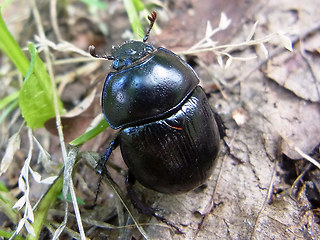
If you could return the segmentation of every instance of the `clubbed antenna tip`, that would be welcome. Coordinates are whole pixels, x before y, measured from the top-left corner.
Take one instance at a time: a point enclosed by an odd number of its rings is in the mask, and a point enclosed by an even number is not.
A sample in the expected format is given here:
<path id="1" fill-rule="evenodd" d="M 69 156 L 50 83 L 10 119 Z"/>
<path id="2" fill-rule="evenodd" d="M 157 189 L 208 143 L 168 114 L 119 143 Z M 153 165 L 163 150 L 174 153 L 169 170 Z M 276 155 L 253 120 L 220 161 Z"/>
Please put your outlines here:
<path id="1" fill-rule="evenodd" d="M 109 60 L 114 60 L 114 57 L 112 56 L 102 55 L 102 56 L 97 54 L 96 51 L 96 50 L 95 46 L 91 45 L 89 47 L 89 52 L 91 56 L 97 58 L 101 58 Z"/>
<path id="2" fill-rule="evenodd" d="M 155 22 L 157 17 L 157 14 L 154 10 L 151 14 L 151 15 L 148 16 L 148 20 L 150 21 L 150 25 L 148 30 L 144 38 L 143 37 L 143 42 L 146 42 L 147 41 L 151 30 Z"/>

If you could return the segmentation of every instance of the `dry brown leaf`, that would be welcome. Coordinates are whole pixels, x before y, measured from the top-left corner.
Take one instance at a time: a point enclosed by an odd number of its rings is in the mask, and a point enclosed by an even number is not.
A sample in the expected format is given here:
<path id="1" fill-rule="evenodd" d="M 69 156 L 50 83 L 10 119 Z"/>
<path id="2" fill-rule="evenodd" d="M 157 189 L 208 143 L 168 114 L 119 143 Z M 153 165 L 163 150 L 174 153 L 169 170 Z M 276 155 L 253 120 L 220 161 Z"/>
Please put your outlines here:
<path id="1" fill-rule="evenodd" d="M 82 102 L 73 109 L 61 117 L 61 122 L 63 127 L 63 131 L 66 142 L 68 142 L 84 133 L 84 132 L 90 123 L 93 119 L 93 111 L 94 107 L 93 103 L 95 98 L 96 89 L 94 89 Z M 56 120 L 57 119 L 53 118 L 48 120 L 45 124 L 45 128 L 51 133 L 58 136 L 56 125 Z"/>
<path id="2" fill-rule="evenodd" d="M 294 53 L 284 53 L 273 59 L 268 62 L 267 75 L 276 82 L 294 93 L 298 96 L 306 100 L 316 102 L 320 102 L 320 57 L 309 54 L 305 57 L 297 50 L 295 50 Z"/>
<path id="3" fill-rule="evenodd" d="M 275 57 L 269 61 L 266 72 L 267 76 L 294 93 L 298 96 L 304 99 L 316 102 L 320 102 L 320 57 L 318 53 L 319 47 L 320 34 L 315 31 L 310 33 L 306 38 L 301 39 L 301 46 L 296 43 L 294 54 L 287 52 Z M 261 24 L 267 25 L 267 32 L 273 32 L 286 33 L 292 36 L 300 36 L 314 25 L 320 24 L 319 20 L 320 8 L 314 6 L 313 0 L 301 1 L 293 1 L 289 3 L 284 0 L 270 0 L 264 10 L 257 14 Z M 275 40 L 275 45 L 284 40 L 280 33 L 280 38 Z M 260 29 L 257 36 L 265 35 Z"/>
<path id="4" fill-rule="evenodd" d="M 320 107 L 318 103 L 312 103 L 299 98 L 276 85 L 271 84 L 267 87 L 265 95 L 268 103 L 260 108 L 263 114 L 270 122 L 274 128 L 281 136 L 294 144 L 304 152 L 308 154 L 320 143 L 320 130 L 319 126 L 320 120 Z M 286 144 L 285 143 L 283 152 L 292 159 L 299 159 L 302 157 Z"/>
<path id="5" fill-rule="evenodd" d="M 20 149 L 20 141 L 21 143 L 20 136 L 20 132 L 17 132 L 10 137 L 5 153 L 1 161 L 0 168 L 0 176 L 7 171 L 8 168 L 12 163 L 15 152 Z"/>

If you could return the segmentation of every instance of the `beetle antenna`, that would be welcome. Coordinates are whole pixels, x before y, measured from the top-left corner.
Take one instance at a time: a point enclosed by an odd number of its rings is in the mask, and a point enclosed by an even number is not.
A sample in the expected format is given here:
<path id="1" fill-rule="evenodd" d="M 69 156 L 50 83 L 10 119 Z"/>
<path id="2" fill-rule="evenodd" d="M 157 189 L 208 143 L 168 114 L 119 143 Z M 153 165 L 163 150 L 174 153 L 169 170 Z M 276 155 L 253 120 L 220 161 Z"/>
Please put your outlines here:
<path id="1" fill-rule="evenodd" d="M 146 42 L 147 41 L 151 30 L 155 22 L 157 17 L 157 14 L 154 10 L 151 15 L 148 16 L 148 19 L 150 22 L 149 28 L 144 38 L 143 37 L 143 42 Z"/>
<path id="2" fill-rule="evenodd" d="M 89 52 L 91 56 L 97 58 L 101 58 L 109 60 L 114 60 L 114 57 L 112 56 L 102 55 L 102 56 L 97 54 L 96 51 L 96 50 L 95 46 L 91 45 L 89 47 Z"/>

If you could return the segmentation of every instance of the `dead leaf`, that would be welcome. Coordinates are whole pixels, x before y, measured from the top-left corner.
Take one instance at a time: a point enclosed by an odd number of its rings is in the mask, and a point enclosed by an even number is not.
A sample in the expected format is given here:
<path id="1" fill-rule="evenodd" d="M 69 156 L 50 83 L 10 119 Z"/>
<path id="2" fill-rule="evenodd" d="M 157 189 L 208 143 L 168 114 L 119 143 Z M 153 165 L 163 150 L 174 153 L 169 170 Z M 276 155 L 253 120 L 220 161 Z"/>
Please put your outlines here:
<path id="1" fill-rule="evenodd" d="M 20 149 L 20 132 L 17 132 L 10 137 L 6 150 L 1 162 L 0 167 L 0 176 L 7 171 L 8 167 L 11 165 L 15 152 Z"/>
<path id="2" fill-rule="evenodd" d="M 303 151 L 308 154 L 320 143 L 320 130 L 319 126 L 320 120 L 320 107 L 318 103 L 312 103 L 299 98 L 287 91 L 274 84 L 269 84 L 266 88 L 264 95 L 267 103 L 260 106 L 260 111 L 270 122 L 276 131 L 284 138 L 288 140 Z M 290 148 L 286 143 L 283 148 L 284 153 L 292 159 L 301 159 L 301 156 Z"/>
<path id="3" fill-rule="evenodd" d="M 157 44 L 165 47 L 175 52 L 179 52 L 181 50 L 185 50 L 189 48 L 200 40 L 205 36 L 208 25 L 208 20 L 213 28 L 218 27 L 220 21 L 222 28 L 229 24 L 229 23 L 225 17 L 225 15 L 232 21 L 228 29 L 217 34 L 214 39 L 215 41 L 219 41 L 219 44 L 225 43 L 230 41 L 241 26 L 245 17 L 254 7 L 256 2 L 240 0 L 224 1 L 213 1 L 207 0 L 201 1 L 201 5 L 197 0 L 191 0 L 188 5 L 185 1 L 174 1 L 175 8 L 180 10 L 172 13 L 176 14 L 163 29 L 161 35 L 155 36 L 154 40 Z M 207 62 L 212 61 L 215 57 L 211 55 L 209 59 L 206 55 L 211 53 L 205 53 L 200 56 L 202 61 Z M 221 16 L 222 12 L 226 14 Z"/>
<path id="4" fill-rule="evenodd" d="M 268 62 L 268 67 L 266 71 L 268 76 L 282 86 L 293 92 L 295 94 L 303 99 L 315 102 L 320 102 L 320 57 L 305 53 L 309 56 L 304 57 L 297 49 L 293 53 L 287 52 L 280 55 L 276 57 Z"/>
<path id="5" fill-rule="evenodd" d="M 63 131 L 66 143 L 74 139 L 84 133 L 86 129 L 93 119 L 94 101 L 96 93 L 96 89 L 94 89 L 82 102 L 73 109 L 65 114 L 66 115 L 61 116 L 61 123 L 63 127 Z M 56 119 L 52 118 L 45 123 L 45 128 L 51 133 L 58 136 L 56 124 Z"/>

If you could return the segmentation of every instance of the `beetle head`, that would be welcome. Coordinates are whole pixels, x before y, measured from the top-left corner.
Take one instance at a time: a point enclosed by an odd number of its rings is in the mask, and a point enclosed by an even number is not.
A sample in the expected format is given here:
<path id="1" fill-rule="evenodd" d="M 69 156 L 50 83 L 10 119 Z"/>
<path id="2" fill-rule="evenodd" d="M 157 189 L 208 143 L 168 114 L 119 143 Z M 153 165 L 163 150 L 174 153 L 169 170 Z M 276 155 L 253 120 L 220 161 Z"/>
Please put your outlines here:
<path id="1" fill-rule="evenodd" d="M 153 46 L 145 42 L 149 39 L 148 38 L 151 30 L 157 17 L 157 15 L 155 11 L 153 11 L 151 15 L 147 17 L 150 22 L 150 24 L 147 32 L 142 42 L 138 41 L 130 41 L 126 42 L 118 48 L 113 48 L 112 51 L 112 56 L 108 56 L 108 59 L 113 60 L 113 67 L 115 70 L 119 70 L 126 66 L 129 66 L 140 59 L 146 56 L 154 50 Z"/>
<path id="2" fill-rule="evenodd" d="M 116 70 L 120 70 L 124 67 L 129 66 L 140 59 L 144 57 L 150 53 L 154 50 L 153 46 L 144 42 L 138 41 L 129 41 L 127 42 L 126 42 L 118 48 L 114 47 L 112 50 L 112 55 L 107 57 L 109 58 L 107 59 L 113 60 L 113 68 Z"/>
<path id="3" fill-rule="evenodd" d="M 135 62 L 143 58 L 149 54 L 154 51 L 154 47 L 150 44 L 146 43 L 148 39 L 151 30 L 157 17 L 156 11 L 153 11 L 151 15 L 147 17 L 150 22 L 150 24 L 147 32 L 145 36 L 142 41 L 136 41 L 132 40 L 126 42 L 119 47 L 113 47 L 110 57 L 105 55 L 101 56 L 97 55 L 94 46 L 89 46 L 89 51 L 92 56 L 98 58 L 104 58 L 113 61 L 113 68 L 116 70 L 120 70 L 125 67 L 131 65 Z"/>

